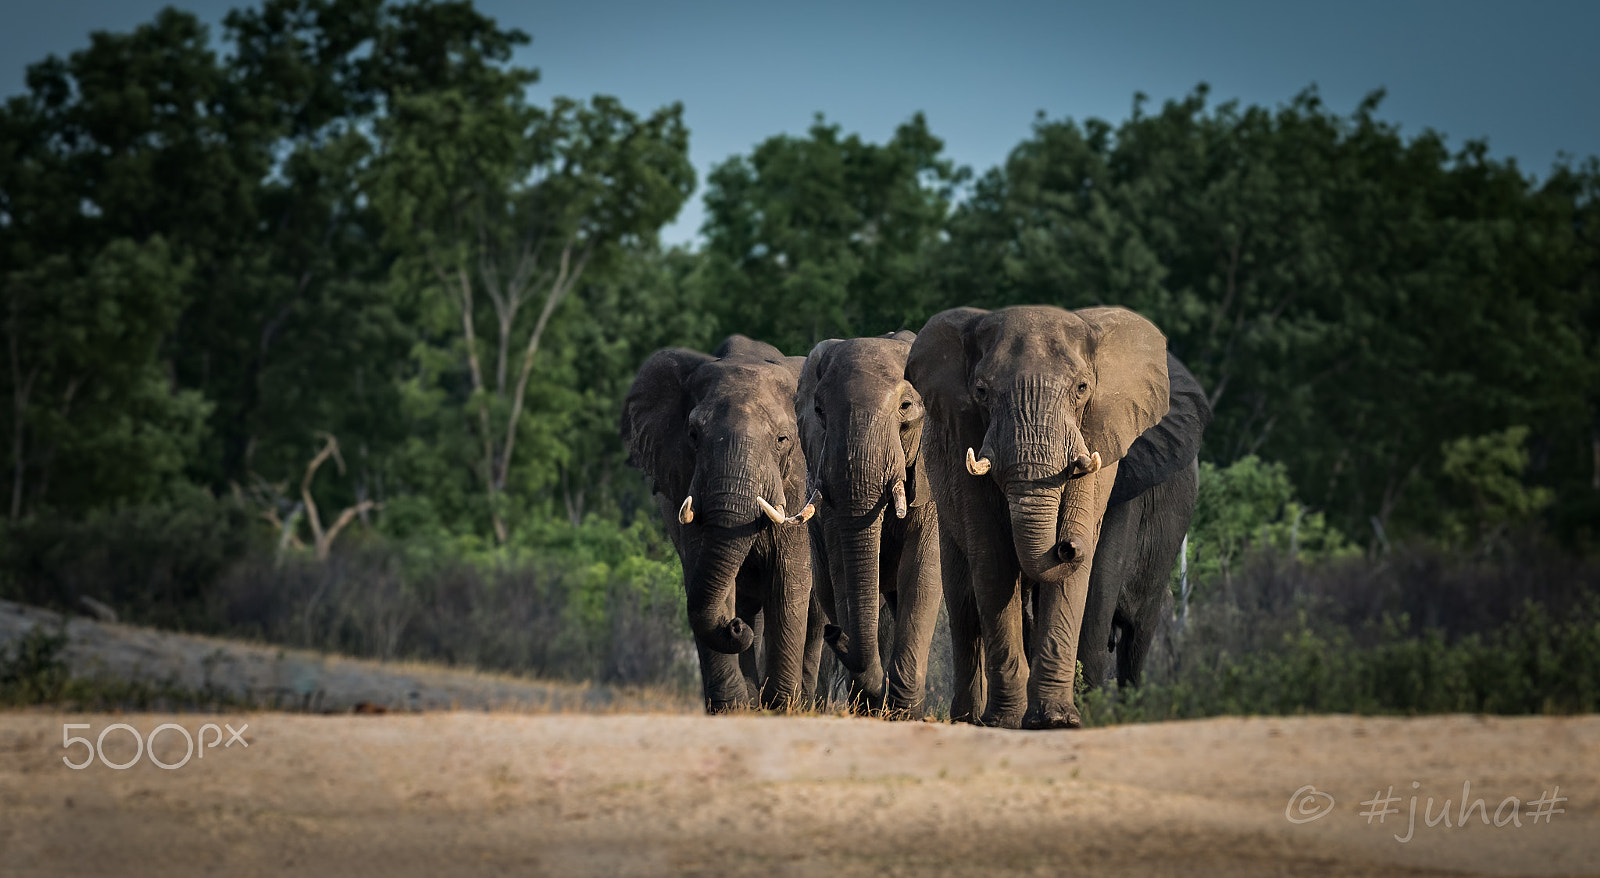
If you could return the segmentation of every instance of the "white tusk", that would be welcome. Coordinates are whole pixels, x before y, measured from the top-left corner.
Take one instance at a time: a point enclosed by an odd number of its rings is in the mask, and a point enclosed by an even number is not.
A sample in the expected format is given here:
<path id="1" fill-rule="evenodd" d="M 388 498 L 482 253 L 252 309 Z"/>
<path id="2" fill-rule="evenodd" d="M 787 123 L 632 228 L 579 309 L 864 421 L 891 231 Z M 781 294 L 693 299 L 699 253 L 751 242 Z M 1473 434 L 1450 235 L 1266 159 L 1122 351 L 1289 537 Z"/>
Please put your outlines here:
<path id="1" fill-rule="evenodd" d="M 785 521 L 790 524 L 803 524 L 807 522 L 815 515 L 816 509 L 814 503 L 817 496 L 817 492 L 814 488 L 808 497 L 801 511 L 794 516 L 787 518 Z"/>
<path id="2" fill-rule="evenodd" d="M 692 504 L 692 495 L 687 495 L 678 512 L 678 523 L 687 525 L 693 521 L 694 515 Z"/>
<path id="3" fill-rule="evenodd" d="M 981 459 L 977 459 L 972 447 L 967 448 L 966 464 L 966 468 L 971 475 L 980 476 L 987 474 L 991 467 L 991 461 L 986 457 Z"/>
<path id="4" fill-rule="evenodd" d="M 1086 465 L 1082 458 L 1080 458 L 1080 463 L 1083 467 L 1081 475 L 1088 475 L 1097 472 L 1102 466 L 1101 455 L 1097 452 L 1087 455 Z"/>
<path id="5" fill-rule="evenodd" d="M 779 524 L 786 523 L 787 519 L 784 511 L 780 508 L 775 508 L 763 498 L 758 496 L 757 501 L 763 513 L 772 521 Z"/>
<path id="6" fill-rule="evenodd" d="M 893 486 L 892 491 L 894 497 L 895 513 L 896 517 L 900 519 L 905 519 L 907 512 L 907 504 L 903 479 L 895 482 Z"/>

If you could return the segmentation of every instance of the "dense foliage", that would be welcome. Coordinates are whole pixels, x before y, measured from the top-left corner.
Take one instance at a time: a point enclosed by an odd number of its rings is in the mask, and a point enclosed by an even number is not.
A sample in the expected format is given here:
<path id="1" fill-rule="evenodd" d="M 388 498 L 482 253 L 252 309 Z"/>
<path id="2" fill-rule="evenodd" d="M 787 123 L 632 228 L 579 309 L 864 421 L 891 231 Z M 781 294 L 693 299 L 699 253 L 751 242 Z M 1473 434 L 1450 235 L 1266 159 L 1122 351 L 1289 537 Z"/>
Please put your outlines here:
<path id="1" fill-rule="evenodd" d="M 1125 121 L 1041 119 L 1001 165 L 976 174 L 954 165 L 920 114 L 878 145 L 818 118 L 803 136 L 775 136 L 717 165 L 707 180 L 703 247 L 663 249 L 657 237 L 696 187 L 681 106 L 634 110 L 609 97 L 548 96 L 512 53 L 530 40 L 460 1 L 270 0 L 229 14 L 215 39 L 193 14 L 170 9 L 129 33 L 96 32 L 83 49 L 30 66 L 25 91 L 0 107 L 0 287 L 4 342 L 0 444 L 6 482 L 0 596 L 67 605 L 88 594 L 141 621 L 260 635 L 376 655 L 413 654 L 571 674 L 638 676 L 605 668 L 617 600 L 666 607 L 676 562 L 653 529 L 653 507 L 616 436 L 616 413 L 637 364 L 661 346 L 709 348 L 731 331 L 766 339 L 797 355 L 826 337 L 916 328 L 934 311 L 963 304 L 1126 304 L 1156 321 L 1214 403 L 1189 559 L 1196 609 L 1227 590 L 1252 551 L 1316 565 L 1421 542 L 1491 559 L 1517 534 L 1542 528 L 1570 552 L 1594 549 L 1600 529 L 1600 158 L 1563 163 L 1537 179 L 1472 140 L 1453 148 L 1435 131 L 1408 136 L 1378 116 L 1381 92 L 1342 116 L 1307 89 L 1276 108 L 1213 103 L 1205 86 L 1155 109 L 1140 95 Z M 572 667 L 512 645 L 493 655 L 451 651 L 509 617 L 561 630 Z M 418 621 L 444 611 L 452 600 L 465 627 L 445 638 Z M 359 615 L 391 585 L 388 622 Z"/>

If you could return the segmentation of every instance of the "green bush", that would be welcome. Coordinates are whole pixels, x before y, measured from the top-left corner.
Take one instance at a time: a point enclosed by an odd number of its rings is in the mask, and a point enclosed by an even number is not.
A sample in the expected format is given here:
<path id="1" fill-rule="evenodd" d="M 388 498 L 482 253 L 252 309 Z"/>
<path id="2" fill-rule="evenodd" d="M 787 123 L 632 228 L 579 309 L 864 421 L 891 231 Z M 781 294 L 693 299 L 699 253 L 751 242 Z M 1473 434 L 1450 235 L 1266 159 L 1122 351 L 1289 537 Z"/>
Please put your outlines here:
<path id="1" fill-rule="evenodd" d="M 67 643 L 65 632 L 52 632 L 42 626 L 35 626 L 9 649 L 0 644 L 0 706 L 18 706 L 50 702 L 59 698 L 69 679 L 67 665 L 61 654 Z"/>
<path id="2" fill-rule="evenodd" d="M 105 508 L 80 517 L 41 513 L 5 525 L 0 531 L 0 598 L 69 611 L 77 611 L 80 597 L 88 596 L 114 609 L 121 620 L 192 631 L 206 626 L 205 599 L 229 568 L 263 540 L 248 512 L 231 498 L 218 499 L 200 488 L 181 488 L 162 501 Z"/>
<path id="3" fill-rule="evenodd" d="M 1304 561 L 1348 557 L 1357 553 L 1357 548 L 1320 513 L 1310 511 L 1295 499 L 1295 489 L 1282 463 L 1266 463 L 1252 454 L 1222 469 L 1210 463 L 1200 463 L 1198 498 L 1188 537 L 1188 575 L 1196 583 L 1195 598 L 1232 575 L 1248 552 L 1272 549 Z"/>
<path id="4" fill-rule="evenodd" d="M 1555 556 L 1534 544 L 1494 561 L 1424 548 L 1403 549 L 1384 559 L 1357 558 L 1313 568 L 1270 552 L 1249 556 L 1229 585 L 1194 607 L 1187 626 L 1172 632 L 1152 660 L 1143 685 L 1125 690 L 1112 687 L 1080 692 L 1084 721 L 1094 725 L 1223 715 L 1341 713 L 1404 715 L 1447 712 L 1538 714 L 1591 712 L 1600 707 L 1600 567 L 1593 561 Z"/>

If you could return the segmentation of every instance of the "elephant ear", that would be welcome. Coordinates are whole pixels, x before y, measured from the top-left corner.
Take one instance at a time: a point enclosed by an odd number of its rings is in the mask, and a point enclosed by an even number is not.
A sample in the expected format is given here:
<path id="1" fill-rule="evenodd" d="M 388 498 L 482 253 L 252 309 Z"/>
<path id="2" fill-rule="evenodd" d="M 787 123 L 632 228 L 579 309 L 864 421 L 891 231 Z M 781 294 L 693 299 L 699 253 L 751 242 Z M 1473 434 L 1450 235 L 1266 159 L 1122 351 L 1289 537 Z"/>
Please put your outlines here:
<path id="1" fill-rule="evenodd" d="M 687 440 L 687 417 L 691 407 L 686 390 L 687 377 L 697 368 L 714 358 L 702 353 L 680 348 L 657 351 L 640 368 L 625 399 L 619 430 L 629 454 L 629 462 L 644 472 L 651 481 L 653 491 L 674 500 L 686 493 L 693 473 L 693 455 Z"/>
<path id="2" fill-rule="evenodd" d="M 712 353 L 713 357 L 721 359 L 728 358 L 748 358 L 776 363 L 780 363 L 787 359 L 784 354 L 771 344 L 755 340 L 741 334 L 733 334 L 722 341 Z"/>
<path id="3" fill-rule="evenodd" d="M 1167 353 L 1170 404 L 1167 414 L 1154 426 L 1143 433 L 1131 446 L 1119 467 L 1114 487 L 1108 503 L 1114 505 L 1130 499 L 1169 479 L 1182 468 L 1191 465 L 1197 456 L 1204 431 L 1212 422 L 1213 414 L 1208 398 L 1200 384 L 1175 356 Z"/>
<path id="4" fill-rule="evenodd" d="M 912 507 L 922 506 L 931 500 L 932 496 L 927 479 L 927 467 L 921 460 L 922 437 L 920 431 L 912 438 L 912 444 L 906 448 L 908 462 L 907 473 L 908 477 L 905 484 L 908 505 Z M 902 330 L 884 334 L 881 338 L 906 344 L 905 351 L 908 358 L 912 347 L 917 339 L 917 333 L 907 330 Z M 927 415 L 925 400 L 923 422 L 926 423 Z"/>
<path id="5" fill-rule="evenodd" d="M 906 377 L 922 397 L 929 423 L 950 433 L 958 444 L 980 446 L 984 429 L 981 411 L 972 398 L 969 385 L 972 366 L 976 353 L 972 330 L 977 321 L 991 312 L 974 308 L 964 307 L 943 311 L 933 316 L 915 337 L 907 360 Z"/>
<path id="6" fill-rule="evenodd" d="M 1092 343 L 1091 361 L 1096 372 L 1096 384 L 1082 417 L 1082 431 L 1090 451 L 1101 453 L 1104 463 L 1122 459 L 1138 437 L 1159 422 L 1169 409 L 1169 386 L 1165 337 L 1153 323 L 1134 312 L 1123 308 L 1104 307 L 1079 310 L 1074 313 L 1089 326 Z"/>
<path id="7" fill-rule="evenodd" d="M 840 339 L 828 339 L 818 343 L 804 360 L 795 398 L 795 412 L 800 434 L 801 447 L 808 461 L 819 462 L 822 458 L 824 449 L 825 433 L 822 421 L 815 415 L 815 395 L 821 378 L 827 352 Z"/>

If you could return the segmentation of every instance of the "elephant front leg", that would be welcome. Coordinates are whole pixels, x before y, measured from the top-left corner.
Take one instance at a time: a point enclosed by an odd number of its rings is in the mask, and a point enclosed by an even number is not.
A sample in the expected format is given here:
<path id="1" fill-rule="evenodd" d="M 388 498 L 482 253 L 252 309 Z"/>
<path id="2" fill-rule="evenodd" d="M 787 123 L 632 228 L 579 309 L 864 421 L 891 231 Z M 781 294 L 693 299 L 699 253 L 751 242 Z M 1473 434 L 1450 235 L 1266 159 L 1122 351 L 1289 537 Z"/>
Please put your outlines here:
<path id="1" fill-rule="evenodd" d="M 823 633 L 828 621 L 818 595 L 814 592 L 811 599 L 806 628 L 806 636 L 802 666 L 801 696 L 804 706 L 808 709 L 820 709 L 822 705 L 817 690 L 820 673 L 823 642 Z"/>
<path id="2" fill-rule="evenodd" d="M 752 705 L 745 679 L 737 656 L 717 651 L 697 642 L 696 646 L 702 675 L 704 700 L 707 712 L 713 714 L 745 709 Z"/>
<path id="3" fill-rule="evenodd" d="M 822 709 L 828 697 L 827 693 L 818 691 L 826 626 L 834 621 L 831 617 L 834 605 L 834 598 L 822 519 L 820 515 L 807 525 L 812 565 L 812 578 L 813 586 L 808 615 L 807 630 L 802 672 L 802 696 L 808 708 Z"/>
<path id="4" fill-rule="evenodd" d="M 762 705 L 767 708 L 786 711 L 794 709 L 800 702 L 812 589 L 811 555 L 804 529 L 797 535 L 792 532 L 776 536 L 776 552 L 768 584 L 764 608 L 767 671 L 761 698 Z"/>
<path id="5" fill-rule="evenodd" d="M 941 527 L 939 564 L 951 639 L 953 685 L 950 717 L 953 722 L 976 722 L 985 709 L 986 691 L 983 669 L 981 629 L 966 556 L 957 543 Z"/>
<path id="6" fill-rule="evenodd" d="M 927 664 L 941 595 L 939 541 L 936 524 L 923 508 L 908 525 L 897 571 L 894 651 L 889 668 L 889 680 L 886 706 L 891 716 L 918 719 L 923 713 Z"/>
<path id="7" fill-rule="evenodd" d="M 1070 487 L 1065 497 L 1061 518 L 1063 539 L 1077 539 L 1083 547 L 1082 555 L 1063 580 L 1040 583 L 1037 644 L 1028 691 L 1028 710 L 1023 722 L 1025 729 L 1081 728 L 1081 719 L 1074 697 L 1078 648 L 1100 526 L 1116 467 L 1112 465 L 1102 469 L 1098 475 L 1084 477 Z"/>
<path id="8" fill-rule="evenodd" d="M 986 545 L 977 547 L 970 557 L 972 584 L 982 633 L 983 661 L 986 674 L 987 703 L 979 722 L 983 725 L 1005 728 L 1020 728 L 1028 703 L 1030 669 L 1024 650 L 1022 634 L 1022 596 L 1017 563 L 1010 552 L 996 552 Z"/>
<path id="9" fill-rule="evenodd" d="M 1078 656 L 1086 685 L 1092 689 L 1109 683 L 1114 672 L 1114 660 L 1126 650 L 1120 648 L 1114 653 L 1111 644 L 1115 635 L 1113 621 L 1121 604 L 1130 598 L 1130 586 L 1136 591 L 1141 585 L 1138 575 L 1143 569 L 1144 551 L 1140 541 L 1141 526 L 1151 512 L 1142 496 L 1106 509 L 1094 549 L 1094 557 L 1078 642 Z M 1159 589 L 1166 590 L 1167 570 L 1160 571 Z"/>
<path id="10" fill-rule="evenodd" d="M 754 634 L 751 646 L 738 655 L 738 660 L 745 682 L 749 700 L 753 703 L 757 700 L 764 684 L 764 656 L 766 649 L 765 629 L 766 620 L 762 605 L 763 590 L 750 574 L 742 571 L 740 586 L 736 604 L 736 614 Z"/>

